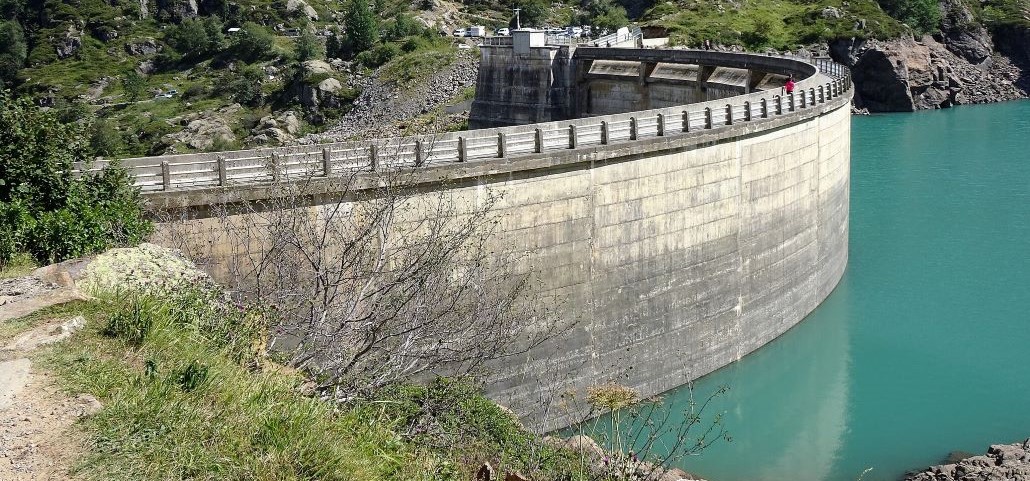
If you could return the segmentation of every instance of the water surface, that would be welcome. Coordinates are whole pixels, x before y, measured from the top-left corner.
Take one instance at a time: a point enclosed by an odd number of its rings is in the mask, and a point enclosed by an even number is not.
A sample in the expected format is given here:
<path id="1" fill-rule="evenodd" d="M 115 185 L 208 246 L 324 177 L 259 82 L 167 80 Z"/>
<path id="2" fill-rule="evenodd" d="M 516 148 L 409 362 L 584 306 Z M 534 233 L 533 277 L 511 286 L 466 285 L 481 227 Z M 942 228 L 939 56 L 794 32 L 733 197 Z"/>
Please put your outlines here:
<path id="1" fill-rule="evenodd" d="M 938 463 L 953 450 L 982 453 L 989 444 L 1020 441 L 1030 436 L 1030 101 L 984 106 L 971 106 L 942 111 L 853 118 L 850 253 L 848 270 L 834 293 L 800 325 L 745 359 L 701 379 L 694 388 L 697 396 L 725 385 L 732 389 L 715 407 L 726 412 L 725 424 L 734 440 L 711 447 L 701 455 L 684 460 L 682 467 L 714 481 L 809 480 L 856 480 L 868 469 L 862 480 L 895 480 L 906 471 Z M 671 403 L 683 403 L 683 392 L 671 395 Z"/>

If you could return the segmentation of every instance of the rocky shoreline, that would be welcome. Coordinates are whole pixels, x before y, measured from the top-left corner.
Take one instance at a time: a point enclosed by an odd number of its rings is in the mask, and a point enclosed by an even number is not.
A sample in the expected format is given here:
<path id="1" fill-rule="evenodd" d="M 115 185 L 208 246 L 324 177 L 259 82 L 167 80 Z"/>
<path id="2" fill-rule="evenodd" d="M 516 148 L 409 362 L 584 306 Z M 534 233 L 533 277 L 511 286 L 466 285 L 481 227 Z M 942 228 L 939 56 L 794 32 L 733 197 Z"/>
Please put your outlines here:
<path id="1" fill-rule="evenodd" d="M 986 454 L 968 457 L 953 463 L 931 466 L 921 471 L 910 473 L 903 478 L 904 481 L 1030 481 L 1030 437 L 1022 443 L 991 445 Z"/>

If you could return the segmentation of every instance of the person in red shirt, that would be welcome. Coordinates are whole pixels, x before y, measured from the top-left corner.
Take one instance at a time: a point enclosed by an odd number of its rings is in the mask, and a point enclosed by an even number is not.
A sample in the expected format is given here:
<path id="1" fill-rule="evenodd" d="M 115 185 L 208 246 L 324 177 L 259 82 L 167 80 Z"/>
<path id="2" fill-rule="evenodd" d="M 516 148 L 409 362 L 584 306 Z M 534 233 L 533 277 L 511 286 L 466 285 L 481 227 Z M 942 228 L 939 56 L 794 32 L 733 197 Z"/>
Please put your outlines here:
<path id="1" fill-rule="evenodd" d="M 795 83 L 792 75 L 790 75 L 787 80 L 784 86 L 784 89 L 787 94 L 791 94 L 794 90 L 795 86 Z"/>

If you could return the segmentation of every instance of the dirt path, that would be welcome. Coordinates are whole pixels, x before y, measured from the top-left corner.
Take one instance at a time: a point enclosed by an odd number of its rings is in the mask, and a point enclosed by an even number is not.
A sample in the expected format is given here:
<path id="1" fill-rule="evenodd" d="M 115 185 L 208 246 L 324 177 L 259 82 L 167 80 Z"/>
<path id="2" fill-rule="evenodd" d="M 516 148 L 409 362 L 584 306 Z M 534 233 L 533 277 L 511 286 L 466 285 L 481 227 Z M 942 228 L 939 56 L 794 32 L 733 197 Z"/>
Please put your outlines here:
<path id="1" fill-rule="evenodd" d="M 82 433 L 73 425 L 79 418 L 98 412 L 102 405 L 90 395 L 70 396 L 57 388 L 56 381 L 47 373 L 35 369 L 30 359 L 32 352 L 41 346 L 63 340 L 85 324 L 82 316 L 71 319 L 53 319 L 17 336 L 0 349 L 0 481 L 38 481 L 71 479 L 70 469 L 75 459 L 83 453 Z M 31 277 L 0 281 L 0 322 L 30 314 L 49 306 L 83 298 L 74 288 L 59 286 Z"/>

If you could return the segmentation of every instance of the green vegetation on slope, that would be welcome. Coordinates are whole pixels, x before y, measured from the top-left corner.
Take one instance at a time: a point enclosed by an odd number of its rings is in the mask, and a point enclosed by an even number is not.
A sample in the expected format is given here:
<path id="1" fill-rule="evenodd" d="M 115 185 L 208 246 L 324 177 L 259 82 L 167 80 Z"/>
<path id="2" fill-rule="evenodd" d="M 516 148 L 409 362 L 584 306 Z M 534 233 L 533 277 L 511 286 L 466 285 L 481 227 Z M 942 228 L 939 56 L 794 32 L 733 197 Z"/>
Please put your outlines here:
<path id="1" fill-rule="evenodd" d="M 643 22 L 667 27 L 673 42 L 697 47 L 706 39 L 718 44 L 743 45 L 754 49 L 769 48 L 784 49 L 839 38 L 857 37 L 862 38 L 893 38 L 906 30 L 899 22 L 885 13 L 874 0 L 820 0 L 812 2 L 795 2 L 783 0 L 721 0 L 717 1 L 695 0 L 684 0 L 679 2 L 668 1 L 657 3 L 642 18 Z"/>
<path id="2" fill-rule="evenodd" d="M 311 94 L 318 86 L 310 82 L 302 62 L 332 58 L 356 61 L 357 70 L 377 67 L 404 53 L 426 47 L 437 52 L 451 46 L 411 38 L 438 39 L 437 31 L 413 19 L 408 2 L 352 0 L 339 4 L 325 0 L 290 1 L 257 0 L 188 2 L 183 0 L 142 4 L 134 0 L 86 0 L 71 3 L 0 0 L 0 71 L 0 87 L 12 88 L 15 94 L 58 109 L 63 117 L 74 119 L 98 118 L 106 121 L 94 137 L 96 153 L 110 158 L 226 148 L 262 143 L 254 130 L 261 118 L 292 110 L 303 123 L 298 130 L 310 131 L 346 111 L 358 92 L 348 89 Z M 192 141 L 189 136 L 171 136 L 199 118 L 216 128 L 209 140 Z M 337 68 L 330 74 L 346 86 L 350 68 Z"/>
<path id="3" fill-rule="evenodd" d="M 333 404 L 308 395 L 305 377 L 263 358 L 263 332 L 260 312 L 233 306 L 210 294 L 192 293 L 171 299 L 139 294 L 124 293 L 54 308 L 8 325 L 22 330 L 57 316 L 81 313 L 87 317 L 87 328 L 68 342 L 46 350 L 41 357 L 43 367 L 55 371 L 64 389 L 96 395 L 105 408 L 83 424 L 91 447 L 76 469 L 84 479 L 364 480 L 381 479 L 416 480 L 465 480 L 483 460 L 493 460 L 506 468 L 536 475 L 538 479 L 584 479 L 571 452 L 544 445 L 540 438 L 522 429 L 514 417 L 484 397 L 468 383 L 442 379 L 424 386 L 401 385 L 388 388 L 376 398 L 347 405 Z M 3 330 L 0 336 L 9 337 L 16 332 Z"/>

